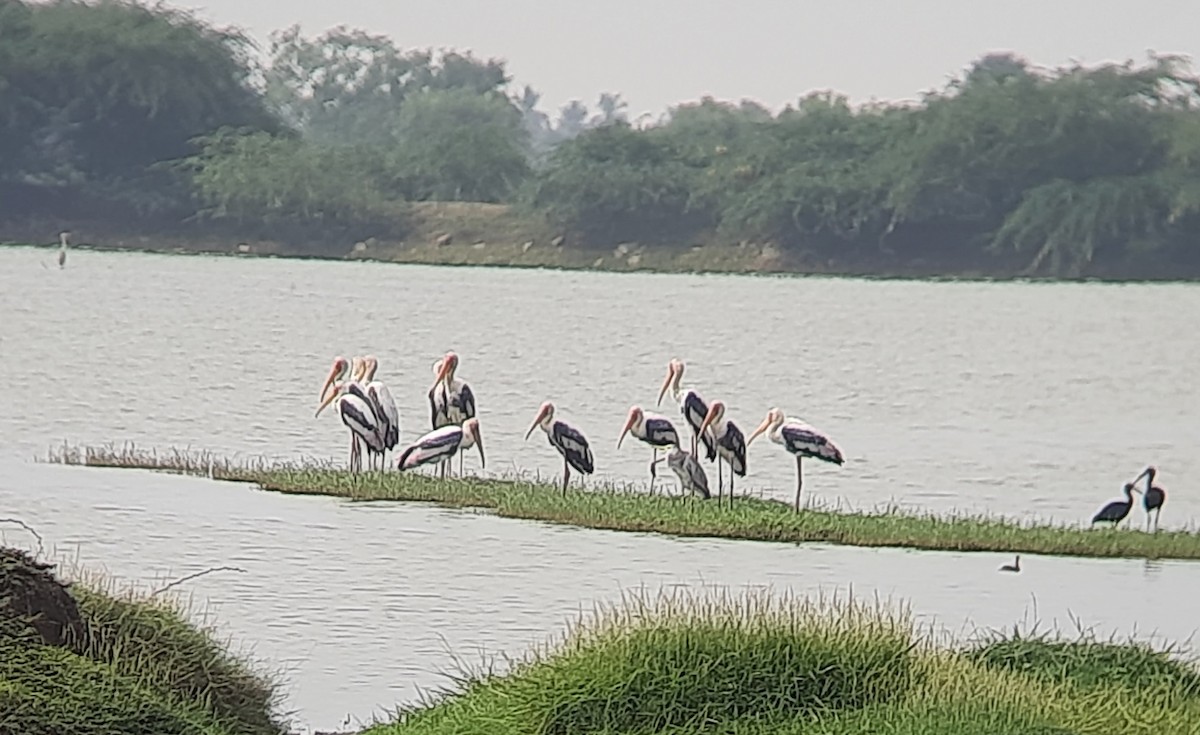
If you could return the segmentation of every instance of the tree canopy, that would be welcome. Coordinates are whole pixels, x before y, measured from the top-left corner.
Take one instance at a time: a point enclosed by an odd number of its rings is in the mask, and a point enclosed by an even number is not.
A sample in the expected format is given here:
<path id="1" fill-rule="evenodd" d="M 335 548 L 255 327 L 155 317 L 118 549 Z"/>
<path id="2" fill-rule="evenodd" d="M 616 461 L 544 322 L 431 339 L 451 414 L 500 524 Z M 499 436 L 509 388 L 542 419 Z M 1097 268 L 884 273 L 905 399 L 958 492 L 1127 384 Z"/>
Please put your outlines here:
<path id="1" fill-rule="evenodd" d="M 771 243 L 786 252 L 820 261 L 929 262 L 987 270 L 997 263 L 1068 276 L 1159 261 L 1200 267 L 1200 81 L 1181 58 L 1151 55 L 1146 62 L 1042 69 L 1012 54 L 985 55 L 918 103 L 854 105 L 836 92 L 813 93 L 775 114 L 753 101 L 723 102 L 707 98 L 678 105 L 653 124 L 631 125 L 621 95 L 606 92 L 590 107 L 575 99 L 550 116 L 532 86 L 514 89 L 505 62 L 455 50 L 401 49 L 386 37 L 342 26 L 310 38 L 297 25 L 275 33 L 262 63 L 239 32 L 214 28 L 184 12 L 122 0 L 0 0 L 0 219 L 65 209 L 82 216 L 277 227 L 290 223 L 318 237 L 330 227 L 381 236 L 402 231 L 404 203 L 429 200 L 507 203 L 535 210 L 572 234 L 572 242 L 607 246 L 624 241 L 678 246 L 700 241 Z"/>

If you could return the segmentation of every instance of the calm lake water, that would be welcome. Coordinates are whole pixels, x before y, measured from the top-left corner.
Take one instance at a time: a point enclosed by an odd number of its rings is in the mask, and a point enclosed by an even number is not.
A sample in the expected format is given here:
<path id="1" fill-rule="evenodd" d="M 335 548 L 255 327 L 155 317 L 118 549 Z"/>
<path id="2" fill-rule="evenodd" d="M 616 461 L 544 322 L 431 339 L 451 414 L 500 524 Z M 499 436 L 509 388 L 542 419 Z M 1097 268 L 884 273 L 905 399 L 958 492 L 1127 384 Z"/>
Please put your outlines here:
<path id="1" fill-rule="evenodd" d="M 334 354 L 374 353 L 401 409 L 403 442 L 426 430 L 431 363 L 448 348 L 461 354 L 460 374 L 476 391 L 490 473 L 558 475 L 562 464 L 540 434 L 521 440 L 540 402 L 549 399 L 592 440 L 598 479 L 645 482 L 650 451 L 636 441 L 614 446 L 630 404 L 652 406 L 671 356 L 687 360 L 685 382 L 727 402 L 730 416 L 749 433 L 774 405 L 831 433 L 848 457 L 843 468 L 806 462 L 806 495 L 815 503 L 867 509 L 887 505 L 1083 523 L 1149 462 L 1169 494 L 1163 527 L 1195 527 L 1200 501 L 1191 491 L 1200 475 L 1199 287 L 1190 285 L 1002 284 L 578 273 L 72 252 L 66 270 L 56 269 L 51 250 L 4 248 L 0 250 L 0 373 L 9 385 L 0 417 L 0 517 L 19 517 L 36 527 L 56 554 L 131 581 L 151 583 L 226 564 L 247 570 L 208 575 L 183 586 L 213 611 L 220 630 L 285 672 L 291 708 L 302 726 L 336 728 L 348 714 L 364 721 L 440 682 L 456 655 L 475 663 L 483 653 L 519 652 L 555 633 L 575 612 L 637 585 L 758 585 L 895 597 L 954 633 L 1036 620 L 1071 628 L 1071 615 L 1102 632 L 1184 640 L 1195 632 L 1200 564 L 1026 557 L 1022 575 L 996 575 L 997 556 L 676 539 L 572 529 L 413 505 L 351 504 L 325 498 L 292 498 L 195 478 L 34 464 L 53 444 L 121 442 L 215 450 L 223 454 L 345 459 L 346 431 L 334 414 L 312 419 L 317 393 Z M 746 491 L 789 499 L 795 465 L 780 448 L 765 441 L 751 450 Z M 2 540 L 30 547 L 28 533 L 0 523 Z M 468 456 L 467 471 L 479 473 L 477 454 Z"/>

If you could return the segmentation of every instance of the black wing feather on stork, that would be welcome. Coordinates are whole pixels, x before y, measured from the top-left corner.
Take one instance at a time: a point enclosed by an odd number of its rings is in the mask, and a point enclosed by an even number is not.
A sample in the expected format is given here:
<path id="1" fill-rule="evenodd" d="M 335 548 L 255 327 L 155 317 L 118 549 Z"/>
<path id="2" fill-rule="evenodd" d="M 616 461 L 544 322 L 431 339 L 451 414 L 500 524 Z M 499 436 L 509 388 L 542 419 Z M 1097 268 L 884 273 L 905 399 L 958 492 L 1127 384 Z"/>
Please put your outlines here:
<path id="1" fill-rule="evenodd" d="M 744 434 L 736 425 L 730 422 L 725 434 L 718 442 L 731 453 L 732 457 L 729 461 L 733 471 L 739 476 L 744 477 L 746 472 L 745 460 L 746 454 L 746 446 Z"/>
<path id="2" fill-rule="evenodd" d="M 698 431 L 708 412 L 708 406 L 693 391 L 685 396 L 683 411 L 685 419 L 694 432 Z M 704 445 L 706 458 L 711 461 L 716 459 L 717 451 L 716 446 L 709 433 L 700 434 L 700 440 Z"/>
<path id="3" fill-rule="evenodd" d="M 588 442 L 581 432 L 561 421 L 555 420 L 551 428 L 551 432 L 548 437 L 552 446 L 559 450 L 572 468 L 583 474 L 592 474 L 594 470 L 593 456 Z"/>
<path id="4" fill-rule="evenodd" d="M 844 459 L 838 447 L 830 442 L 826 437 L 820 434 L 791 426 L 785 425 L 781 432 L 789 452 L 823 460 L 840 466 L 844 463 Z"/>

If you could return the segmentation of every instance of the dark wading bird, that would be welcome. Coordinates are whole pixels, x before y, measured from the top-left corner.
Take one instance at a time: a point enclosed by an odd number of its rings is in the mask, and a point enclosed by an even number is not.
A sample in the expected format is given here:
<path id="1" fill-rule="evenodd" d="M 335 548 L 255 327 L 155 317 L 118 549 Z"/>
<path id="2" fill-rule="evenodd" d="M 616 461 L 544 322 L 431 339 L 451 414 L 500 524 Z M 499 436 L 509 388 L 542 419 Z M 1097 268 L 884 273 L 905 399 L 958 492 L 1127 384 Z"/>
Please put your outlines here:
<path id="1" fill-rule="evenodd" d="M 593 456 L 586 438 L 579 430 L 563 421 L 554 419 L 555 407 L 550 401 L 542 403 L 532 424 L 525 435 L 527 441 L 535 428 L 540 428 L 546 433 L 549 444 L 559 452 L 564 461 L 564 471 L 562 489 L 564 496 L 567 489 L 572 468 L 582 474 L 592 474 L 594 467 Z"/>
<path id="2" fill-rule="evenodd" d="M 461 426 L 453 425 L 440 428 L 426 434 L 404 449 L 397 461 L 397 469 L 403 471 L 427 464 L 448 462 L 456 454 L 462 455 L 464 451 L 473 446 L 477 447 L 481 461 L 481 468 L 486 466 L 478 419 L 473 418 L 465 420 Z"/>
<path id="3" fill-rule="evenodd" d="M 747 446 L 761 434 L 769 429 L 768 438 L 796 457 L 797 471 L 797 485 L 794 508 L 799 512 L 802 487 L 802 458 L 809 457 L 840 465 L 845 462 L 841 451 L 828 436 L 803 421 L 786 419 L 782 411 L 776 407 L 768 411 L 766 418 L 747 439 Z"/>
<path id="4" fill-rule="evenodd" d="M 708 404 L 694 389 L 682 388 L 680 384 L 685 368 L 684 362 L 676 358 L 671 360 L 668 365 L 668 371 L 661 388 L 656 405 L 660 405 L 669 388 L 674 399 L 678 402 L 680 411 L 692 431 L 691 454 L 698 457 L 698 440 L 702 440 L 705 446 L 706 458 L 711 461 L 717 458 L 716 444 L 711 431 L 701 433 L 701 427 L 709 410 Z"/>
<path id="5" fill-rule="evenodd" d="M 1014 564 L 1006 564 L 999 567 L 999 571 L 1004 572 L 1009 572 L 1018 573 L 1021 571 L 1020 564 L 1020 556 L 1016 554 Z"/>
<path id="6" fill-rule="evenodd" d="M 449 350 L 446 355 L 434 364 L 435 381 L 428 394 L 431 410 L 431 421 L 433 430 L 453 425 L 461 425 L 467 420 L 476 417 L 475 396 L 470 386 L 464 380 L 454 377 L 460 360 L 455 352 Z M 441 468 L 441 476 L 445 477 L 449 463 L 449 459 Z M 462 472 L 462 458 L 460 454 L 460 476 Z"/>
<path id="7" fill-rule="evenodd" d="M 1143 506 L 1146 512 L 1146 523 L 1147 531 L 1150 532 L 1150 513 L 1154 511 L 1154 520 L 1153 529 L 1157 531 L 1159 518 L 1166 496 L 1165 490 L 1152 484 L 1158 470 L 1153 466 L 1149 466 L 1133 481 L 1135 485 L 1142 477 L 1146 477 L 1146 487 L 1143 493 Z"/>
<path id="8" fill-rule="evenodd" d="M 746 444 L 743 432 L 730 420 L 725 418 L 725 405 L 721 400 L 712 401 L 701 427 L 702 434 L 711 427 L 716 443 L 718 459 L 718 505 L 721 497 L 723 481 L 722 476 L 722 461 L 730 466 L 730 474 L 729 503 L 732 508 L 734 489 L 734 475 L 745 477 L 747 467 Z"/>
<path id="9" fill-rule="evenodd" d="M 665 461 L 678 478 L 682 492 L 700 495 L 702 499 L 709 499 L 711 496 L 708 485 L 708 479 L 704 469 L 694 455 L 676 446 L 665 458 L 658 458 L 653 461 L 656 463 Z"/>
<path id="10" fill-rule="evenodd" d="M 1130 512 L 1133 503 L 1132 494 L 1138 492 L 1132 483 L 1125 483 L 1123 490 L 1125 499 L 1113 501 L 1105 505 L 1092 519 L 1092 524 L 1107 522 L 1112 523 L 1114 528 L 1120 524 Z"/>
<path id="11" fill-rule="evenodd" d="M 659 415 L 646 413 L 638 406 L 632 406 L 626 423 L 616 444 L 619 450 L 625 434 L 631 434 L 654 449 L 650 465 L 650 493 L 654 493 L 654 483 L 656 475 L 656 461 L 660 447 L 679 447 L 679 437 L 676 429 L 669 419 Z"/>

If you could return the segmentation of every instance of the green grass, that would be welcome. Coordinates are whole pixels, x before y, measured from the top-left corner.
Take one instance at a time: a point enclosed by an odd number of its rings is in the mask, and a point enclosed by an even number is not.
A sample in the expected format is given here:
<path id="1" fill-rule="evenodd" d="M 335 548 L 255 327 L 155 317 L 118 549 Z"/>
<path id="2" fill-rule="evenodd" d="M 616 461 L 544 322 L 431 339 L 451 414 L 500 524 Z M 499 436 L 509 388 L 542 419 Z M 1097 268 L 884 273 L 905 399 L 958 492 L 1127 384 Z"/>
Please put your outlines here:
<path id="1" fill-rule="evenodd" d="M 1092 640 L 996 639 L 963 651 L 936 647 L 931 633 L 915 629 L 907 612 L 850 601 L 794 599 L 757 591 L 735 596 L 711 592 L 700 594 L 631 595 L 618 607 L 603 608 L 571 628 L 559 644 L 542 647 L 500 674 L 459 672 L 448 689 L 414 706 L 400 709 L 392 722 L 374 725 L 368 735 L 518 735 L 695 733 L 839 735 L 886 733 L 890 735 L 1171 734 L 1196 733 L 1200 727 L 1200 697 L 1186 682 L 1197 675 L 1193 666 L 1139 646 L 1122 646 L 1119 659 L 1094 653 L 1099 645 Z M 1015 671 L 1000 650 L 1017 646 L 1042 664 Z"/>
<path id="2" fill-rule="evenodd" d="M 16 633 L 10 622 L 0 628 L 0 734 L 149 734 L 274 735 L 285 731 L 275 714 L 279 699 L 275 681 L 254 671 L 250 663 L 230 652 L 209 630 L 194 627 L 178 597 L 139 595 L 130 590 L 119 591 L 98 577 L 76 581 L 70 590 L 77 603 L 85 632 L 62 647 L 44 645 L 39 637 Z"/>
<path id="3" fill-rule="evenodd" d="M 267 490 L 293 494 L 325 495 L 360 500 L 432 502 L 451 507 L 478 507 L 492 510 L 501 516 L 611 530 L 790 543 L 818 542 L 867 547 L 893 547 L 932 550 L 1017 553 L 1090 557 L 1200 560 L 1200 533 L 1185 531 L 1144 532 L 1136 528 L 1114 529 L 1028 523 L 985 516 L 916 514 L 894 511 L 878 513 L 809 510 L 796 514 L 787 503 L 740 497 L 731 509 L 708 502 L 635 492 L 619 486 L 592 486 L 586 491 L 571 489 L 564 497 L 556 486 L 520 479 L 437 479 L 425 474 L 389 472 L 355 475 L 317 463 L 293 464 L 254 459 L 235 461 L 209 454 L 173 449 L 160 453 L 131 446 L 73 447 L 66 445 L 49 453 L 49 462 L 103 467 L 136 468 L 208 476 L 218 479 L 254 483 Z"/>

